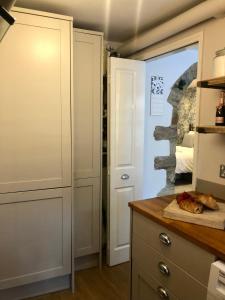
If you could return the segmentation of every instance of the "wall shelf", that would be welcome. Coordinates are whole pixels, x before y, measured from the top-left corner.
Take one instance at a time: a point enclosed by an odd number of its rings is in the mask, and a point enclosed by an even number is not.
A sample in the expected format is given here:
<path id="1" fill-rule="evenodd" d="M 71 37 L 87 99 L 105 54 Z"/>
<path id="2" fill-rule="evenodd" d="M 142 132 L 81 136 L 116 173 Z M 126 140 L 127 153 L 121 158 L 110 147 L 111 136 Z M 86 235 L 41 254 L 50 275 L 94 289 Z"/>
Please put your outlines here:
<path id="1" fill-rule="evenodd" d="M 208 133 L 221 134 L 225 134 L 225 126 L 198 126 L 196 129 L 198 133 L 206 133 L 204 134 Z"/>
<path id="2" fill-rule="evenodd" d="M 201 88 L 220 89 L 225 89 L 225 76 L 222 77 L 214 78 L 206 80 L 199 81 L 197 82 L 197 86 Z"/>

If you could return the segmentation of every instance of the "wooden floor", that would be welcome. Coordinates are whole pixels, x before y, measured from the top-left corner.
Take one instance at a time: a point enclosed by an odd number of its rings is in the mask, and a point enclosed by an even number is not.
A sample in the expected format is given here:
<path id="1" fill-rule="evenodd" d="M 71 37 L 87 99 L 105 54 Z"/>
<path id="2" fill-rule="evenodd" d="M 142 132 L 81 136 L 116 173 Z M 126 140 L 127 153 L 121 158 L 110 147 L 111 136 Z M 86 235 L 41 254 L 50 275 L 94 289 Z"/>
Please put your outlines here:
<path id="1" fill-rule="evenodd" d="M 36 300 L 128 300 L 129 284 L 129 263 L 125 263 L 114 267 L 103 266 L 101 272 L 98 268 L 94 268 L 77 272 L 75 277 L 76 289 L 76 293 L 73 295 L 69 290 L 49 294 L 29 299 Z"/>

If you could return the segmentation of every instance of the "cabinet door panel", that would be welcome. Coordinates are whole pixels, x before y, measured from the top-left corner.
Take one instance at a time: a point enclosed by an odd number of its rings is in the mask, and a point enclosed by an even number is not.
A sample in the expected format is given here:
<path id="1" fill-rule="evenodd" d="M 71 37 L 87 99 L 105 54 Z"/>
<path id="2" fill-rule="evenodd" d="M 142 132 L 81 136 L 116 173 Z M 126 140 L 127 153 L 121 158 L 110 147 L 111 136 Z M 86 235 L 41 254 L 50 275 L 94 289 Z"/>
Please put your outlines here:
<path id="1" fill-rule="evenodd" d="M 190 275 L 175 264 L 149 246 L 140 238 L 134 234 L 132 241 L 132 252 L 133 260 L 141 267 L 143 271 L 148 272 L 150 271 L 152 276 L 166 287 L 171 290 L 176 294 L 179 299 L 186 300 L 195 299 L 202 300 L 206 300 L 207 288 L 199 282 L 199 277 L 197 280 Z M 166 276 L 160 272 L 159 267 L 160 262 L 167 266 L 169 271 L 169 276 Z M 151 259 L 145 259 L 149 257 Z M 191 253 L 188 254 L 191 255 Z"/>
<path id="2" fill-rule="evenodd" d="M 101 128 L 100 110 L 101 104 L 101 57 L 102 53 L 101 49 L 102 45 L 102 37 L 96 35 L 83 33 L 75 31 L 74 34 L 74 142 L 74 175 L 76 179 L 100 176 L 100 150 Z"/>
<path id="3" fill-rule="evenodd" d="M 4 194 L 0 195 L 0 289 L 3 289 L 67 274 L 71 273 L 71 187 L 62 189 Z"/>
<path id="4" fill-rule="evenodd" d="M 66 21 L 21 13 L 14 13 L 17 22 L 10 30 L 0 46 L 0 69 L 5 71 L 0 73 L 0 138 L 1 142 L 0 153 L 0 193 L 69 186 L 71 185 L 71 145 L 70 122 L 70 22 Z"/>
<path id="5" fill-rule="evenodd" d="M 99 250 L 99 216 L 100 188 L 100 178 L 91 178 L 87 179 L 75 180 L 74 205 L 75 210 L 74 215 L 75 217 L 74 221 L 75 243 L 75 257 L 78 257 L 91 254 L 97 253 Z"/>
<path id="6" fill-rule="evenodd" d="M 163 299 L 178 300 L 171 292 L 166 289 L 157 281 L 142 270 L 139 265 L 133 262 L 132 265 L 132 292 L 131 290 L 132 296 L 132 300 L 158 300 Z M 168 297 L 168 298 L 160 296 L 159 289 L 160 288 L 161 288 L 167 293 Z"/>

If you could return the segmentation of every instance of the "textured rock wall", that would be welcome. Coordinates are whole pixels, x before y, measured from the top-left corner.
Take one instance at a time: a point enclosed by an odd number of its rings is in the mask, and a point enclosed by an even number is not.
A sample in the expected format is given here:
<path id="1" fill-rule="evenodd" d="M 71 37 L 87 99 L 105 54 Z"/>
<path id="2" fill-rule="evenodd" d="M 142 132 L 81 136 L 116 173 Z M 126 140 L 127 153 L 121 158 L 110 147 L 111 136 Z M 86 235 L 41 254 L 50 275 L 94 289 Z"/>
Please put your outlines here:
<path id="1" fill-rule="evenodd" d="M 180 102 L 184 96 L 185 92 L 192 81 L 196 78 L 197 74 L 197 63 L 195 63 L 183 73 L 175 83 L 171 89 L 171 92 L 167 100 L 173 107 L 171 123 L 171 126 L 167 127 L 160 126 L 156 126 L 154 133 L 155 140 L 159 141 L 160 140 L 169 140 L 170 144 L 170 152 L 169 156 L 161 156 L 155 157 L 154 164 L 155 169 L 165 169 L 167 174 L 166 185 L 160 192 L 158 195 L 170 194 L 174 193 L 174 186 L 175 176 L 176 160 L 175 156 L 177 140 L 178 139 L 177 130 L 177 126 L 179 119 L 178 111 Z"/>

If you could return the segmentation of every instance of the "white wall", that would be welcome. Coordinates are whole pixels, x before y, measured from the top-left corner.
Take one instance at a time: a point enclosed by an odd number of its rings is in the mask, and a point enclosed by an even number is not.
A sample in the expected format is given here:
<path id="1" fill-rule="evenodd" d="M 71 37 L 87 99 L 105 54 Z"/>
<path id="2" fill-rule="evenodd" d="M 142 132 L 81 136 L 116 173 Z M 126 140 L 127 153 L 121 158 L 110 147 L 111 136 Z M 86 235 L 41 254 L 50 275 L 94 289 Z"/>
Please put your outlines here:
<path id="1" fill-rule="evenodd" d="M 167 101 L 171 88 L 177 79 L 194 63 L 198 61 L 198 52 L 196 47 L 191 49 L 185 49 L 179 52 L 161 56 L 155 59 L 147 61 L 146 72 L 146 99 L 145 132 L 145 158 L 144 181 L 144 198 L 155 197 L 166 184 L 166 170 L 154 170 L 154 158 L 157 156 L 166 156 L 170 154 L 169 141 L 155 141 L 153 134 L 156 126 L 171 126 L 172 106 Z M 163 76 L 165 84 L 164 101 L 164 114 L 161 116 L 150 116 L 150 99 L 151 77 L 154 75 Z"/>

